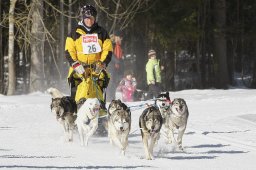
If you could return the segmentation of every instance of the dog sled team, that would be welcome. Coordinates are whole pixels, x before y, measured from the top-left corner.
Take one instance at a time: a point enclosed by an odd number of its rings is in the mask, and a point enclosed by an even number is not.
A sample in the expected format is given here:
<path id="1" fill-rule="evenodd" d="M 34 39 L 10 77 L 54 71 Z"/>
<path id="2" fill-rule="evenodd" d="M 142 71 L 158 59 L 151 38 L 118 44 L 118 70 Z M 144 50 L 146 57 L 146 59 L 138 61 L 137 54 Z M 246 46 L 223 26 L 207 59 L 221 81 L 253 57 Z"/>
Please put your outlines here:
<path id="1" fill-rule="evenodd" d="M 129 107 L 119 99 L 113 100 L 106 109 L 106 97 L 105 92 L 110 80 L 110 75 L 107 71 L 107 67 L 110 63 L 112 55 L 120 58 L 121 54 L 120 47 L 121 40 L 113 43 L 106 30 L 100 26 L 96 21 L 97 12 L 95 7 L 91 5 L 84 5 L 80 11 L 80 21 L 77 26 L 66 39 L 65 51 L 65 55 L 70 65 L 68 76 L 68 81 L 71 91 L 71 96 L 64 96 L 58 89 L 52 88 L 47 90 L 52 96 L 51 109 L 56 115 L 56 120 L 62 124 L 67 141 L 73 142 L 73 131 L 77 129 L 80 139 L 81 146 L 87 146 L 92 135 L 97 134 L 108 134 L 110 143 L 117 146 L 124 156 L 128 145 L 128 139 L 131 128 L 131 111 Z M 139 126 L 145 151 L 146 159 L 153 159 L 153 149 L 160 137 L 160 133 L 165 138 L 168 143 L 177 143 L 178 148 L 182 150 L 182 137 L 186 128 L 188 116 L 188 109 L 186 103 L 183 99 L 175 99 L 170 103 L 169 93 L 164 94 L 160 94 L 161 72 L 162 67 L 160 67 L 159 62 L 156 58 L 156 52 L 151 49 L 148 53 L 149 59 L 146 66 L 147 78 L 147 83 L 149 87 L 150 98 L 155 98 L 156 104 L 149 106 L 142 113 L 139 119 Z M 131 74 L 127 74 L 125 78 L 119 83 L 119 89 L 122 94 L 122 100 L 126 102 L 133 102 L 133 96 L 136 89 L 136 80 Z M 174 129 L 178 129 L 178 133 L 177 140 L 174 136 Z M 115 46 L 113 51 L 112 43 Z"/>
<path id="2" fill-rule="evenodd" d="M 141 114 L 139 118 L 139 123 L 138 127 L 141 132 L 142 140 L 145 152 L 145 157 L 150 160 L 153 159 L 153 149 L 160 137 L 163 137 L 168 144 L 175 144 L 179 150 L 183 150 L 182 140 L 187 124 L 189 113 L 185 100 L 180 98 L 176 98 L 171 101 L 168 92 L 159 95 L 155 100 L 155 104 L 147 106 L 147 107 Z M 83 99 L 76 103 L 75 100 L 67 96 L 63 96 L 56 88 L 51 88 L 47 90 L 52 96 L 51 109 L 56 115 L 56 119 L 63 125 L 64 131 L 67 141 L 73 141 L 73 132 L 76 126 L 79 134 L 81 146 L 88 146 L 88 141 L 92 135 L 94 135 L 98 127 L 98 123 L 101 118 L 100 113 L 101 102 L 96 98 L 89 98 L 85 100 Z M 131 110 L 127 105 L 119 100 L 112 100 L 107 109 L 107 120 L 104 127 L 107 129 L 108 136 L 110 143 L 117 146 L 124 156 L 128 145 L 128 139 L 131 128 Z M 173 131 L 177 130 L 177 136 L 176 138 Z"/>

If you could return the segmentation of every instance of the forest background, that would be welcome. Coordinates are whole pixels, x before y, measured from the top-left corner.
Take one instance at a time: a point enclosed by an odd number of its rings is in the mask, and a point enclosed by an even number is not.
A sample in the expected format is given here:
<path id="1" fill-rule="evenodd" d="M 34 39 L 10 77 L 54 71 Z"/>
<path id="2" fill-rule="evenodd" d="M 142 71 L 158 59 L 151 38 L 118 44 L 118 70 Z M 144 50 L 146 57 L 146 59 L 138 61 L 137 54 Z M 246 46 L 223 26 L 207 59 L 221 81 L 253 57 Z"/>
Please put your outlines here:
<path id="1" fill-rule="evenodd" d="M 129 63 L 132 64 L 132 69 L 138 81 L 138 88 L 146 89 L 146 74 L 144 68 L 148 58 L 147 53 L 149 49 L 155 49 L 164 69 L 162 73 L 163 80 L 162 84 L 163 90 L 170 91 L 195 88 L 201 89 L 214 88 L 226 89 L 232 87 L 242 86 L 248 88 L 256 88 L 256 1 L 252 0 L 134 0 L 27 0 L 0 0 L 0 94 L 8 95 L 29 93 L 35 91 L 43 91 L 52 86 L 67 90 L 67 83 L 66 79 L 68 67 L 64 54 L 65 38 L 79 20 L 79 9 L 86 4 L 94 4 L 98 11 L 97 22 L 111 34 L 119 34 L 122 38 L 122 46 L 124 54 L 125 69 L 131 69 Z"/>

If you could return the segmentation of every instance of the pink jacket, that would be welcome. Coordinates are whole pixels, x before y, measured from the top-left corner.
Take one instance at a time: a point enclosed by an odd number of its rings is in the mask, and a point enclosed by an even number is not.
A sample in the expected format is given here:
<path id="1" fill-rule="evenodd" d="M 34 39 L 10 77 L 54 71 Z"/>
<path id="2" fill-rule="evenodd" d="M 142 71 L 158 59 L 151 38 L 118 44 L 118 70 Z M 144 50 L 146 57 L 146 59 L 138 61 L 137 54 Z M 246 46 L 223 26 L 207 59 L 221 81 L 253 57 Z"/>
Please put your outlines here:
<path id="1" fill-rule="evenodd" d="M 131 79 L 133 80 L 128 80 L 127 78 L 123 78 L 119 84 L 118 88 L 117 89 L 117 90 L 122 92 L 122 101 L 125 102 L 132 102 L 133 100 L 133 96 L 134 92 L 136 89 L 136 83 L 137 85 L 135 78 Z"/>

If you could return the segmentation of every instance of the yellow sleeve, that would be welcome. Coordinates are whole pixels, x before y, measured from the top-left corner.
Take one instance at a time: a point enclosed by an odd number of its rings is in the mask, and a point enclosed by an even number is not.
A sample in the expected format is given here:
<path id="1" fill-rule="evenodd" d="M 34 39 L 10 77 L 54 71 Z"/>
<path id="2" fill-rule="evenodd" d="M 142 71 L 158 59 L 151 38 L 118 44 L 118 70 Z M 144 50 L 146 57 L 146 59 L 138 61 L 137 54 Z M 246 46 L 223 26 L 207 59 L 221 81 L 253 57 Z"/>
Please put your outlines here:
<path id="1" fill-rule="evenodd" d="M 104 40 L 102 47 L 102 51 L 100 61 L 104 62 L 104 63 L 108 64 L 111 60 L 113 49 L 111 40 L 108 38 Z"/>
<path id="2" fill-rule="evenodd" d="M 69 62 L 69 63 L 73 63 L 72 62 L 77 60 L 77 54 L 75 46 L 75 42 L 71 37 L 67 37 L 66 39 L 65 50 L 65 56 Z"/>

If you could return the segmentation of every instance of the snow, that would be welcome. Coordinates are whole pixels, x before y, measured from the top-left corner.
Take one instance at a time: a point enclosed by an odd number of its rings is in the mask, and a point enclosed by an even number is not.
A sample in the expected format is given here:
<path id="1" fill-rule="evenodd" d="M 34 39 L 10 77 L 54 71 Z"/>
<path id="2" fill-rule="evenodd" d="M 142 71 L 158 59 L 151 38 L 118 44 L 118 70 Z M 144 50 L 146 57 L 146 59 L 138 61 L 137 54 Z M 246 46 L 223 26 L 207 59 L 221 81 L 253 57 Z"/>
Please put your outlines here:
<path id="1" fill-rule="evenodd" d="M 29 95 L 11 96 L 6 96 L 0 95 L 0 168 L 9 169 L 170 169 L 174 170 L 181 169 L 185 169 L 196 170 L 201 169 L 250 170 L 256 169 L 256 164 L 254 163 L 256 159 L 256 115 L 255 110 L 256 90 L 241 89 L 219 90 L 187 90 L 176 92 L 170 92 L 171 99 L 180 97 L 185 99 L 189 108 L 190 115 L 186 132 L 183 139 L 184 152 L 173 150 L 173 145 L 167 145 L 161 137 L 154 151 L 155 160 L 145 160 L 144 151 L 138 126 L 138 119 L 144 108 L 132 111 L 132 126 L 131 133 L 129 137 L 129 144 L 126 155 L 122 156 L 117 148 L 110 145 L 107 137 L 94 137 L 90 139 L 88 147 L 81 147 L 79 141 L 77 132 L 75 132 L 73 143 L 65 142 L 61 125 L 57 122 L 54 115 L 50 110 L 50 105 L 51 99 L 50 95 L 37 92 Z M 139 105 L 146 102 L 126 103 L 131 106 Z"/>

